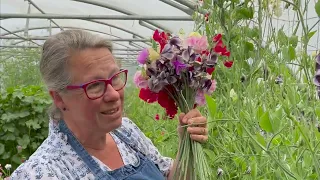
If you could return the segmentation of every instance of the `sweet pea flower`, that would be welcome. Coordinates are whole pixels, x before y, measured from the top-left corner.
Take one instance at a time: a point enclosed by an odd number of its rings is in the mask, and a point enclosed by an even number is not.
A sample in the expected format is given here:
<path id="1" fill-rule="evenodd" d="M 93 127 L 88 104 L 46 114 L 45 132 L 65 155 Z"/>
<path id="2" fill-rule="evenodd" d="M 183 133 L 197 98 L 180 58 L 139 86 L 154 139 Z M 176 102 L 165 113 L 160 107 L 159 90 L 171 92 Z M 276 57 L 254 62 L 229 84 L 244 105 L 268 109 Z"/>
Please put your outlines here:
<path id="1" fill-rule="evenodd" d="M 204 94 L 204 92 L 200 90 L 198 90 L 196 94 L 195 100 L 196 104 L 198 104 L 200 106 L 204 105 L 206 102 Z"/>
<path id="2" fill-rule="evenodd" d="M 134 79 L 133 80 L 136 86 L 140 88 L 147 88 L 148 84 L 148 80 L 147 82 L 146 78 L 144 78 L 141 71 L 137 71 L 134 76 Z"/>
<path id="3" fill-rule="evenodd" d="M 140 52 L 138 56 L 137 60 L 139 64 L 145 64 L 147 61 L 149 54 L 148 50 L 149 49 L 145 48 L 141 51 Z"/>
<path id="4" fill-rule="evenodd" d="M 207 37 L 205 36 L 200 36 L 202 37 L 197 36 L 197 34 L 194 35 L 189 37 L 185 40 L 185 46 L 189 46 L 194 47 L 192 48 L 196 51 L 194 52 L 200 53 L 208 48 L 208 44 Z"/>
<path id="5" fill-rule="evenodd" d="M 217 80 L 213 80 L 211 81 L 212 83 L 209 89 L 208 90 L 207 92 L 206 90 L 206 94 L 210 94 L 209 95 L 213 93 L 216 89 L 217 82 L 215 81 Z"/>
<path id="6" fill-rule="evenodd" d="M 153 49 L 154 48 L 149 48 L 148 51 L 149 55 L 149 59 L 152 61 L 156 60 L 160 58 L 160 54 Z M 160 49 L 159 50 L 160 52 Z"/>
<path id="7" fill-rule="evenodd" d="M 10 170 L 12 167 L 12 165 L 10 164 L 6 164 L 5 167 L 5 169 Z"/>

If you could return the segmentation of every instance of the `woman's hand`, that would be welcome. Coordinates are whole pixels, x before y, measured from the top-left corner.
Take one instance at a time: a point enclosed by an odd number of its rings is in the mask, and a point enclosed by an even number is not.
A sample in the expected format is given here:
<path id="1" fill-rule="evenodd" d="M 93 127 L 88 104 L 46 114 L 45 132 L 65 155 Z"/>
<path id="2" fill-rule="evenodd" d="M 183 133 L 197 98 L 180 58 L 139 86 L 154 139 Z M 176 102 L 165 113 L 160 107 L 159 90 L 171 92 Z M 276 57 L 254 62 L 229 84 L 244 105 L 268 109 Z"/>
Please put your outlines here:
<path id="1" fill-rule="evenodd" d="M 182 113 L 179 116 L 179 126 L 178 130 L 180 139 L 182 138 L 183 134 L 183 130 L 181 126 L 184 126 L 190 134 L 191 139 L 198 142 L 203 143 L 207 141 L 208 139 L 207 119 L 203 116 L 201 114 L 197 109 L 192 109 L 191 111 L 186 114 Z M 185 125 L 190 125 L 187 127 L 185 127 Z"/>

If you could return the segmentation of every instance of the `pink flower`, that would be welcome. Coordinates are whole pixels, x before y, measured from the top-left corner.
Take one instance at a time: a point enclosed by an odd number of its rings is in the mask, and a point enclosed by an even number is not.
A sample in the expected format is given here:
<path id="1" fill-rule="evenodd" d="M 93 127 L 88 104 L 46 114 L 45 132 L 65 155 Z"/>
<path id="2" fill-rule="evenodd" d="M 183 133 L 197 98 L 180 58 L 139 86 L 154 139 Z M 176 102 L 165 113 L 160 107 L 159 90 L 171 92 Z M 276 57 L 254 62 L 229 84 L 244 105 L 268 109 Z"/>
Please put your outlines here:
<path id="1" fill-rule="evenodd" d="M 148 87 L 148 83 L 147 79 L 143 77 L 141 71 L 137 71 L 134 75 L 133 80 L 134 83 L 137 87 L 142 88 L 146 88 Z"/>
<path id="2" fill-rule="evenodd" d="M 195 100 L 196 104 L 198 104 L 200 106 L 204 105 L 206 102 L 204 94 L 204 92 L 200 90 L 198 90 L 196 94 Z"/>
<path id="3" fill-rule="evenodd" d="M 209 89 L 207 89 L 209 90 L 204 93 L 211 95 L 209 94 L 211 94 L 216 90 L 216 86 L 217 84 L 216 80 L 212 80 L 212 83 Z"/>
<path id="4" fill-rule="evenodd" d="M 187 38 L 185 43 L 186 43 L 187 46 L 192 46 L 195 51 L 195 52 L 200 53 L 205 50 L 207 50 L 208 44 L 208 42 L 206 36 L 199 37 L 193 36 Z"/>
<path id="5" fill-rule="evenodd" d="M 146 48 L 144 48 L 139 54 L 137 58 L 138 63 L 141 64 L 145 64 L 147 61 L 149 54 L 148 49 Z"/>

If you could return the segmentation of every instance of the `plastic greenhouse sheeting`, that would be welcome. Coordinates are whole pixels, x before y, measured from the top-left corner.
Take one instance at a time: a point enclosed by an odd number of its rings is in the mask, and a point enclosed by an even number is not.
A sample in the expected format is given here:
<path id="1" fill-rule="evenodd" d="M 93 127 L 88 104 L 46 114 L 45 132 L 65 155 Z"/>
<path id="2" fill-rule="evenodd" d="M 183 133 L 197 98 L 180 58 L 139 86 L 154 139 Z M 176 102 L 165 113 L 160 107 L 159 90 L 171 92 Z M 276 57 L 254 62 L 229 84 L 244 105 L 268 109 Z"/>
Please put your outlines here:
<path id="1" fill-rule="evenodd" d="M 27 45 L 35 47 L 40 45 L 45 41 L 40 39 L 57 33 L 63 29 L 82 29 L 90 31 L 94 33 L 103 34 L 112 39 L 125 39 L 122 41 L 114 41 L 114 47 L 120 50 L 115 53 L 118 58 L 134 59 L 138 51 L 133 51 L 151 45 L 147 41 L 151 36 L 155 29 L 165 30 L 177 34 L 181 28 L 186 32 L 191 32 L 194 28 L 195 23 L 191 19 L 193 11 L 192 8 L 197 4 L 197 0 L 100 0 L 0 0 L 0 21 L 1 25 L 0 34 L 0 46 L 8 45 L 21 46 Z M 1 16 L 4 14 L 37 15 L 66 15 L 87 16 L 91 15 L 100 16 L 128 16 L 132 15 L 142 17 L 148 17 L 152 16 L 172 18 L 177 17 L 181 17 L 185 20 L 130 20 L 112 19 L 108 20 L 104 19 L 53 19 L 53 20 L 34 18 L 8 18 Z M 274 19 L 274 23 L 278 29 L 282 27 L 286 30 L 292 28 L 297 22 L 294 13 L 284 10 L 281 17 Z M 319 50 L 319 24 L 313 28 L 317 33 L 309 40 L 308 52 Z M 314 11 L 308 11 L 306 17 L 306 23 L 309 27 L 316 23 L 319 19 Z M 38 37 L 38 40 L 26 41 L 28 39 L 18 39 L 24 37 Z M 17 39 L 3 39 L 4 36 L 9 37 L 15 36 Z M 310 1 L 310 8 L 314 7 L 315 1 Z M 302 29 L 298 29 L 298 34 L 301 34 Z M 124 48 L 132 50 L 122 51 Z M 16 34 L 9 34 L 13 32 Z M 190 18 L 190 20 L 185 19 Z"/>
<path id="2" fill-rule="evenodd" d="M 1 26 L 7 30 L 16 32 L 20 30 L 17 34 L 21 36 L 49 36 L 50 34 L 54 34 L 60 31 L 59 26 L 65 29 L 77 28 L 89 30 L 95 33 L 102 33 L 106 35 L 111 39 L 120 38 L 124 39 L 143 38 L 150 38 L 154 29 L 159 27 L 148 28 L 139 24 L 139 20 L 92 20 L 97 22 L 93 22 L 89 20 L 69 19 L 54 19 L 55 24 L 49 20 L 45 19 L 33 19 L 21 18 L 15 19 L 10 18 L 1 20 Z M 32 0 L 31 2 L 47 14 L 53 14 L 84 15 L 123 15 L 132 14 L 144 16 L 190 16 L 179 9 L 157 0 L 106 0 L 84 1 L 77 0 L 73 1 L 61 0 Z M 1 14 L 11 13 L 20 14 L 42 14 L 39 10 L 31 4 L 29 10 L 29 2 L 22 0 L 1 0 L 0 10 Z M 192 31 L 194 23 L 191 21 L 151 21 L 155 24 L 172 32 L 178 32 L 182 28 L 187 31 Z M 125 42 L 116 42 L 115 48 L 138 48 L 145 47 L 148 45 L 143 42 L 135 42 L 129 44 L 129 41 Z M 44 40 L 34 40 L 37 44 L 42 44 Z M 8 34 L 4 29 L 1 29 L 1 35 Z M 15 42 L 22 41 L 20 40 L 12 40 Z M 141 21 L 140 23 L 145 23 L 145 21 Z M 27 26 L 27 21 L 29 21 Z"/>

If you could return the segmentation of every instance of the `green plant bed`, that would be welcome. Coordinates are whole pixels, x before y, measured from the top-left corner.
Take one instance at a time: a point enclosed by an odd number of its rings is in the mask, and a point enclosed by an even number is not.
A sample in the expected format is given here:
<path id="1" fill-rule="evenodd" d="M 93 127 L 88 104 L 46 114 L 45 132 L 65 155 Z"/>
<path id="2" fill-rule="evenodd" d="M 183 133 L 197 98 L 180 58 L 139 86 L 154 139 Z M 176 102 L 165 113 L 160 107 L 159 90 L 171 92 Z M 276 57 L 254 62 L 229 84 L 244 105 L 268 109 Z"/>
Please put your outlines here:
<path id="1" fill-rule="evenodd" d="M 2 91 L 0 95 L 0 164 L 4 165 L 7 164 L 11 164 L 14 170 L 19 165 L 34 152 L 46 137 L 48 133 L 48 120 L 47 109 L 51 101 L 45 90 L 39 86 L 27 86 L 23 87 L 9 88 L 5 91 Z"/>

